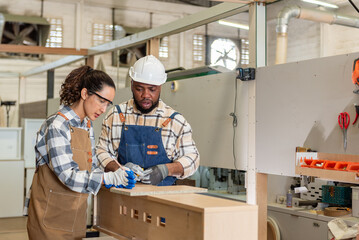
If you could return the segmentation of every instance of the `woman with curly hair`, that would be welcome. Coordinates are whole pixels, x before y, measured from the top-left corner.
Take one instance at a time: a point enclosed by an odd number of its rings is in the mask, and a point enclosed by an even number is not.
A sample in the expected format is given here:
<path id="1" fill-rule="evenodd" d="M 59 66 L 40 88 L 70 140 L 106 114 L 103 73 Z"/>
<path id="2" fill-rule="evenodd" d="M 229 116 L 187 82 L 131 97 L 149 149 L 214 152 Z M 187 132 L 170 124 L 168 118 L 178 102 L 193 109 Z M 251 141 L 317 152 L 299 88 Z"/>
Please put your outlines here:
<path id="1" fill-rule="evenodd" d="M 24 211 L 26 215 L 28 209 L 28 221 L 27 226 L 29 239 L 82 239 L 86 234 L 86 222 L 87 200 L 89 193 L 97 194 L 102 184 L 108 186 L 132 188 L 135 183 L 133 173 L 121 167 L 115 172 L 105 172 L 99 168 L 94 152 L 94 133 L 91 121 L 97 119 L 111 105 L 115 95 L 115 85 L 112 79 L 104 72 L 84 66 L 72 71 L 66 78 L 60 89 L 60 107 L 57 113 L 50 116 L 42 125 L 38 133 L 35 146 L 36 158 L 36 169 L 31 188 L 30 199 L 26 199 Z"/>

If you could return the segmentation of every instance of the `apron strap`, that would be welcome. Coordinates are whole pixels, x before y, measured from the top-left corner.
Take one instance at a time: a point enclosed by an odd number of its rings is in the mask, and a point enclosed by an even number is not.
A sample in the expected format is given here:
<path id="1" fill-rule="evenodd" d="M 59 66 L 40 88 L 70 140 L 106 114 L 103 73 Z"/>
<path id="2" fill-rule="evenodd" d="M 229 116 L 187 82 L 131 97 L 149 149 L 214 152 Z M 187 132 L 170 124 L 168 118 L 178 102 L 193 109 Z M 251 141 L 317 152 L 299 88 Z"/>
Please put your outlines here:
<path id="1" fill-rule="evenodd" d="M 166 127 L 171 120 L 173 120 L 176 115 L 180 113 L 176 112 L 174 112 L 169 118 L 162 123 L 162 127 Z"/>
<path id="2" fill-rule="evenodd" d="M 66 120 L 68 120 L 68 119 L 63 113 L 59 112 L 56 113 L 61 116 Z M 88 119 L 87 124 L 87 128 L 90 129 L 91 127 L 91 121 L 92 120 Z"/>
<path id="3" fill-rule="evenodd" d="M 68 119 L 63 113 L 59 112 L 55 113 L 57 114 L 50 115 L 52 116 L 55 115 L 59 115 L 64 118 L 64 119 L 68 121 Z M 43 158 L 41 157 L 40 159 L 36 159 L 36 168 L 35 173 L 38 172 L 39 166 L 38 167 L 38 162 Z M 49 161 L 47 164 L 50 169 L 51 169 L 50 166 L 51 163 Z M 47 135 L 45 135 L 46 143 L 47 141 Z M 70 129 L 72 129 L 70 123 L 69 125 Z M 39 134 L 39 133 L 40 132 L 36 133 Z M 47 121 L 46 119 L 45 121 Z"/>
<path id="4" fill-rule="evenodd" d="M 125 118 L 121 110 L 119 105 L 116 105 L 117 111 L 118 111 L 121 122 L 124 123 L 125 122 Z"/>
<path id="5" fill-rule="evenodd" d="M 92 163 L 90 162 L 92 162 L 92 158 L 93 156 L 91 151 L 87 152 L 88 156 L 89 154 L 88 162 Z M 91 121 L 92 120 L 88 119 L 87 124 L 88 132 L 91 127 Z M 66 120 L 68 121 L 68 119 L 63 113 L 59 112 L 56 113 L 61 116 Z M 69 124 L 70 130 L 73 132 L 74 131 L 70 123 Z"/>
<path id="6" fill-rule="evenodd" d="M 56 113 L 61 116 L 65 119 L 68 120 L 68 119 L 63 113 L 59 112 Z"/>

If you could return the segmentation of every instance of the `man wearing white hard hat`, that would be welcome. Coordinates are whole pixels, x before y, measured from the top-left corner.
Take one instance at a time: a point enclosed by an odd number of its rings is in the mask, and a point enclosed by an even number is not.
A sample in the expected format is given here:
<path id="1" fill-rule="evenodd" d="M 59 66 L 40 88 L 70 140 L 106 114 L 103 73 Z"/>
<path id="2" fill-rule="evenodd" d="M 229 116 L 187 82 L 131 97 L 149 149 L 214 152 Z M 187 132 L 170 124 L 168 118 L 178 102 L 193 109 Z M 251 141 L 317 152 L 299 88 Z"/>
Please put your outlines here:
<path id="1" fill-rule="evenodd" d="M 198 151 L 192 137 L 192 130 L 189 124 L 183 116 L 164 103 L 160 98 L 161 85 L 165 83 L 167 79 L 164 66 L 158 59 L 151 55 L 149 55 L 138 60 L 129 71 L 129 75 L 132 79 L 131 86 L 131 90 L 133 94 L 133 98 L 116 106 L 108 112 L 104 120 L 101 135 L 96 150 L 97 156 L 99 161 L 104 168 L 109 171 L 114 171 L 119 167 L 119 163 L 131 169 L 138 175 L 137 180 L 143 183 L 161 186 L 173 185 L 178 178 L 183 179 L 194 174 L 198 167 L 200 159 Z"/>

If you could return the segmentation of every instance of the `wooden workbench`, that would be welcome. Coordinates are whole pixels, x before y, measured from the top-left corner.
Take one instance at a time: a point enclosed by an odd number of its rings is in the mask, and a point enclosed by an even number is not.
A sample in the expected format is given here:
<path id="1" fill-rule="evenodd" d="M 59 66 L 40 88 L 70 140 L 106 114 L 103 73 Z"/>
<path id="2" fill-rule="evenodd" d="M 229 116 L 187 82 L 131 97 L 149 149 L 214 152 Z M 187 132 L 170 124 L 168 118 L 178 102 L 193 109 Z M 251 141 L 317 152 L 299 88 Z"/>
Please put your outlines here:
<path id="1" fill-rule="evenodd" d="M 139 184 L 132 190 L 137 193 L 133 197 L 127 192 L 130 190 L 108 189 L 102 188 L 95 198 L 94 217 L 94 225 L 96 229 L 112 236 L 118 239 L 154 239 L 159 240 L 163 239 L 180 240 L 203 239 L 208 240 L 229 239 L 250 239 L 257 240 L 258 236 L 258 207 L 237 201 L 231 200 L 195 193 L 206 191 L 206 189 L 197 188 L 186 186 L 181 186 L 159 187 Z M 152 191 L 152 195 L 147 195 L 139 196 L 140 189 L 146 192 Z M 165 187 L 170 194 L 166 194 Z"/>

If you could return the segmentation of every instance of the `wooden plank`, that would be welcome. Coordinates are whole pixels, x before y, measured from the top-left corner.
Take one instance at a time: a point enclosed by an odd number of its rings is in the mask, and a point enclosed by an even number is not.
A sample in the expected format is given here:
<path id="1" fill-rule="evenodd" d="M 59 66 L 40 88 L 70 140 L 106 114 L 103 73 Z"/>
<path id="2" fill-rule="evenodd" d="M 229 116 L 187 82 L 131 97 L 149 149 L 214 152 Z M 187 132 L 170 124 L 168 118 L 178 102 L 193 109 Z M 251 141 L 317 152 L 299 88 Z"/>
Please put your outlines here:
<path id="1" fill-rule="evenodd" d="M 253 210 L 258 208 L 254 205 L 249 205 L 243 202 L 221 198 L 204 194 L 197 194 L 183 194 L 161 195 L 147 196 L 148 199 L 152 201 L 157 202 L 164 204 L 170 204 L 177 207 L 189 209 L 192 211 L 202 212 L 206 211 L 207 212 L 223 212 L 228 211 L 239 210 L 243 208 L 243 207 L 248 208 Z"/>
<path id="2" fill-rule="evenodd" d="M 26 231 L 27 217 L 15 217 L 13 218 L 0 218 L 0 233 L 15 232 L 17 232 Z"/>
<path id="3" fill-rule="evenodd" d="M 318 152 L 318 159 L 326 160 L 339 161 L 355 162 L 359 162 L 359 155 L 343 154 L 328 153 Z"/>
<path id="4" fill-rule="evenodd" d="M 353 172 L 334 170 L 319 169 L 304 167 L 296 166 L 295 169 L 295 173 L 299 175 L 301 175 L 317 177 L 330 180 L 358 184 L 359 182 L 359 177 L 357 172 Z"/>
<path id="5" fill-rule="evenodd" d="M 233 240 L 237 239 L 254 240 L 264 240 L 258 237 L 258 224 L 257 226 L 258 217 L 255 211 L 248 209 L 244 208 L 240 210 L 224 211 L 213 213 L 208 213 L 204 215 L 204 239 L 207 240 L 231 239 Z"/>
<path id="6" fill-rule="evenodd" d="M 89 50 L 85 49 L 80 49 L 78 50 L 74 48 L 56 48 L 37 46 L 32 46 L 18 45 L 4 44 L 0 44 L 0 52 L 22 53 L 37 54 L 42 54 L 63 55 L 87 55 Z"/>
<path id="7" fill-rule="evenodd" d="M 153 38 L 147 41 L 146 55 L 152 55 L 156 57 L 157 59 L 159 56 L 160 40 L 160 38 Z"/>
<path id="8" fill-rule="evenodd" d="M 137 183 L 135 187 L 133 189 L 115 188 L 111 188 L 110 191 L 114 193 L 123 194 L 121 195 L 136 196 L 154 195 L 169 194 L 174 194 L 195 193 L 207 192 L 207 189 L 203 188 L 199 188 L 190 186 L 183 185 L 165 186 L 156 186 Z"/>
<path id="9" fill-rule="evenodd" d="M 94 56 L 92 55 L 93 56 L 88 56 L 85 60 L 86 65 L 91 66 L 89 67 L 94 68 L 94 64 L 95 66 L 94 61 Z"/>
<path id="10" fill-rule="evenodd" d="M 267 185 L 268 179 L 267 174 L 257 173 L 256 176 L 257 182 L 256 180 L 257 190 L 257 194 L 258 214 L 258 239 L 265 240 L 267 239 Z"/>

